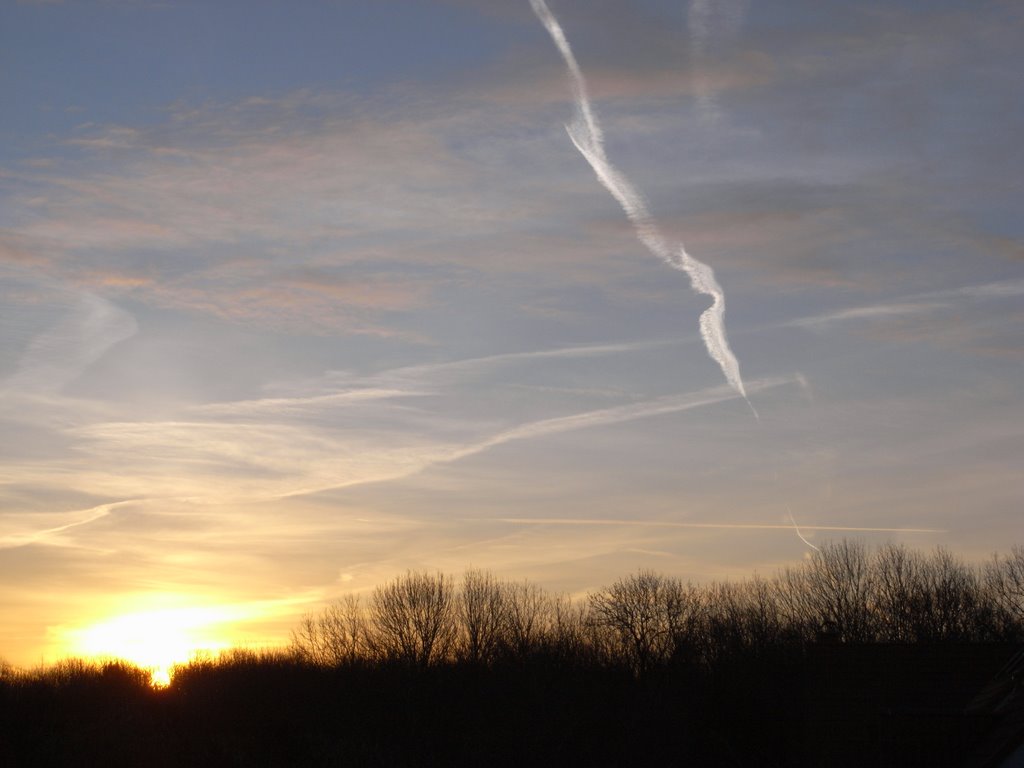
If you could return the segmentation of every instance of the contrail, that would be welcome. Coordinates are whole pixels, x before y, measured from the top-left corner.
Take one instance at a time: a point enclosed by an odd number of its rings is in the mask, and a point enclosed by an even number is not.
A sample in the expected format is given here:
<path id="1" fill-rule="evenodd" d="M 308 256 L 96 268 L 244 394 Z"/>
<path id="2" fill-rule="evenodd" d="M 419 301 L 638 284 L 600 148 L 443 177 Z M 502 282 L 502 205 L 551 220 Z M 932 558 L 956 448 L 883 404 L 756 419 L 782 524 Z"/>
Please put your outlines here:
<path id="1" fill-rule="evenodd" d="M 708 43 L 714 38 L 719 42 L 731 42 L 742 22 L 747 4 L 745 0 L 718 0 L 714 4 L 709 0 L 691 0 L 688 11 L 688 20 L 691 67 L 691 77 L 698 113 L 702 121 L 713 125 L 722 118 L 713 82 L 706 74 Z"/>
<path id="2" fill-rule="evenodd" d="M 100 505 L 96 507 L 82 511 L 86 516 L 81 519 L 58 526 L 22 534 L 16 534 L 0 537 L 0 549 L 19 547 L 41 541 L 52 535 L 58 534 L 76 527 L 86 525 L 107 516 L 113 512 L 117 507 L 131 503 L 136 500 L 127 500 Z"/>
<path id="3" fill-rule="evenodd" d="M 33 339 L 24 354 L 16 372 L 2 384 L 5 390 L 19 390 L 35 394 L 57 392 L 74 380 L 116 344 L 138 333 L 138 324 L 131 314 L 98 295 L 83 293 L 77 297 L 77 302 L 61 322 Z"/>
<path id="4" fill-rule="evenodd" d="M 609 519 L 551 518 L 490 518 L 483 521 L 523 525 L 576 526 L 618 526 L 743 530 L 777 530 L 792 531 L 793 526 L 786 524 L 729 523 L 695 523 Z M 888 527 L 820 526 L 805 526 L 807 530 L 840 532 L 923 533 L 932 534 L 947 533 L 947 529 L 923 528 Z"/>
<path id="5" fill-rule="evenodd" d="M 737 397 L 724 386 L 720 385 L 716 388 L 693 393 L 667 396 L 648 401 L 618 406 L 532 422 L 507 430 L 459 451 L 453 458 L 462 458 L 514 440 L 531 439 L 578 429 L 620 423 L 642 418 L 679 412 L 719 403 Z M 757 391 L 792 383 L 796 379 L 780 377 L 753 381 L 752 386 Z"/>
<path id="6" fill-rule="evenodd" d="M 791 510 L 787 506 L 787 511 L 794 530 L 802 542 L 816 551 L 820 552 L 820 549 L 804 537 L 799 527 L 796 522 Z"/>
<path id="7" fill-rule="evenodd" d="M 566 128 L 571 141 L 587 161 L 602 184 L 620 205 L 634 227 L 638 238 L 647 249 L 670 266 L 687 274 L 695 291 L 710 296 L 713 304 L 700 315 L 700 331 L 709 355 L 718 363 L 727 381 L 747 402 L 756 417 L 757 412 L 749 401 L 740 373 L 738 361 L 729 346 L 724 325 L 725 302 L 723 292 L 711 268 L 688 253 L 683 246 L 670 244 L 661 233 L 643 197 L 631 183 L 607 158 L 604 147 L 602 130 L 591 105 L 585 80 L 562 28 L 544 0 L 530 0 L 533 11 L 546 29 L 566 63 L 576 104 L 576 117 Z"/>

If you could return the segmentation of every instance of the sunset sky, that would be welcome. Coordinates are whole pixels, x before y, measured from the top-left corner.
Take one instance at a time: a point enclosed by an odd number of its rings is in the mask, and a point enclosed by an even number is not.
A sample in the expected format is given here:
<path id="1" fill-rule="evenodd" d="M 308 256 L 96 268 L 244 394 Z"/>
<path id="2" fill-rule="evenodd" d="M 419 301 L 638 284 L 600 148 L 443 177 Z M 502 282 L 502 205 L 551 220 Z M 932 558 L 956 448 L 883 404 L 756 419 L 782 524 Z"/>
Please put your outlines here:
<path id="1" fill-rule="evenodd" d="M 829 536 L 946 547 L 975 560 L 1024 541 L 1024 143 L 1024 9 L 1013 0 L 832 2 L 817 0 L 549 0 L 586 81 L 609 161 L 638 190 L 663 236 L 712 268 L 726 298 L 725 326 L 752 408 L 733 389 L 701 340 L 700 317 L 712 300 L 650 251 L 565 129 L 579 111 L 568 66 L 528 0 L 78 0 L 1 2 L 0 25 L 0 658 L 25 666 L 75 653 L 135 654 L 162 630 L 176 655 L 236 643 L 283 643 L 300 615 L 350 591 L 364 592 L 410 567 L 459 573 L 469 565 L 578 594 L 644 567 L 698 581 L 774 573 Z"/>

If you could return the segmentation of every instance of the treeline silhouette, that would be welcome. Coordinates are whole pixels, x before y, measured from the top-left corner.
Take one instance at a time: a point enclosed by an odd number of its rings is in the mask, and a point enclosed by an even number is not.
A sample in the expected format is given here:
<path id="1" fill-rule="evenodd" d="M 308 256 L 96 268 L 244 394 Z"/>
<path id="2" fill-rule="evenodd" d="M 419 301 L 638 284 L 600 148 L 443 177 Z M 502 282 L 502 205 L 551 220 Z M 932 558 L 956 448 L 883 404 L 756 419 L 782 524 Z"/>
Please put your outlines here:
<path id="1" fill-rule="evenodd" d="M 293 633 L 292 649 L 303 659 L 325 665 L 396 662 L 423 665 L 450 663 L 488 664 L 543 656 L 593 665 L 624 666 L 642 674 L 655 667 L 678 663 L 708 667 L 737 652 L 743 655 L 825 639 L 848 643 L 1021 642 L 1024 638 L 1024 546 L 979 566 L 968 565 L 942 547 L 927 555 L 892 543 L 869 552 L 860 542 L 845 540 L 825 544 L 801 565 L 784 569 L 772 578 L 696 585 L 646 570 L 626 577 L 576 603 L 527 582 L 505 582 L 485 571 L 469 569 L 458 584 L 449 575 L 411 572 L 375 589 L 366 604 L 351 595 L 306 618 Z"/>
<path id="2" fill-rule="evenodd" d="M 288 648 L 265 653 L 240 650 L 179 666 L 166 690 L 153 689 L 147 673 L 123 662 L 93 663 L 70 660 L 35 672 L 0 668 L 0 765 L 355 765 L 359 766 L 540 765 L 632 766 L 980 765 L 1008 744 L 1006 703 L 1021 679 L 1001 670 L 1024 643 L 1024 546 L 980 564 L 967 564 L 943 548 L 927 554 L 890 544 L 870 551 L 858 541 L 825 543 L 805 561 L 767 578 L 697 585 L 643 570 L 575 601 L 531 583 L 500 580 L 487 570 L 471 569 L 458 578 L 441 573 L 407 572 L 360 598 L 350 595 L 299 621 Z M 998 687 L 1003 711 L 987 703 Z"/>

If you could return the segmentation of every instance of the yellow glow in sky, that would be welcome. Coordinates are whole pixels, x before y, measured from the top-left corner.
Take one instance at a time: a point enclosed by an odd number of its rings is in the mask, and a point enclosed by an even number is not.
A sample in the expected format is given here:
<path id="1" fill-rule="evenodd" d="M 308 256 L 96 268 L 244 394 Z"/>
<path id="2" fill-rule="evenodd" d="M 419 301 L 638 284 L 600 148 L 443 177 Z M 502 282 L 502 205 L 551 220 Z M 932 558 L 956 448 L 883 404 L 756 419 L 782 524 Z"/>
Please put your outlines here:
<path id="1" fill-rule="evenodd" d="M 229 623 L 245 618 L 238 606 L 185 606 L 121 614 L 66 632 L 65 644 L 71 654 L 80 656 L 123 659 L 151 671 L 154 684 L 165 685 L 169 682 L 171 670 L 175 664 L 188 662 L 197 652 L 216 652 L 224 650 L 232 644 Z"/>

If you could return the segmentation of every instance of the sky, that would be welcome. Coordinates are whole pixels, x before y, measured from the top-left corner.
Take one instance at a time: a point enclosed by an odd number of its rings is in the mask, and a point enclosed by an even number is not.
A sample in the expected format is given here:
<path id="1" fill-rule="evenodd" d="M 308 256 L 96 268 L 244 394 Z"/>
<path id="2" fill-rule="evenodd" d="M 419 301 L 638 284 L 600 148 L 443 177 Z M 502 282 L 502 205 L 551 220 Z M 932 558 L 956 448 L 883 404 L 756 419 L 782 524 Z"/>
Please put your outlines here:
<path id="1" fill-rule="evenodd" d="M 350 592 L 363 593 L 410 568 L 459 574 L 470 566 L 577 595 L 644 568 L 699 582 L 775 573 L 830 537 L 947 548 L 976 561 L 1020 543 L 1024 428 L 1024 92 L 1024 9 L 1014 1 L 548 0 L 571 61 L 529 0 L 175 0 L 0 2 L 0 606 L 0 658 L 22 666 L 77 653 L 141 654 L 156 628 L 170 637 L 158 653 L 284 642 L 300 616 Z M 725 306 L 720 340 L 736 362 L 735 376 L 709 352 L 707 318 Z M 693 289 L 694 262 L 712 270 L 718 293 Z"/>

